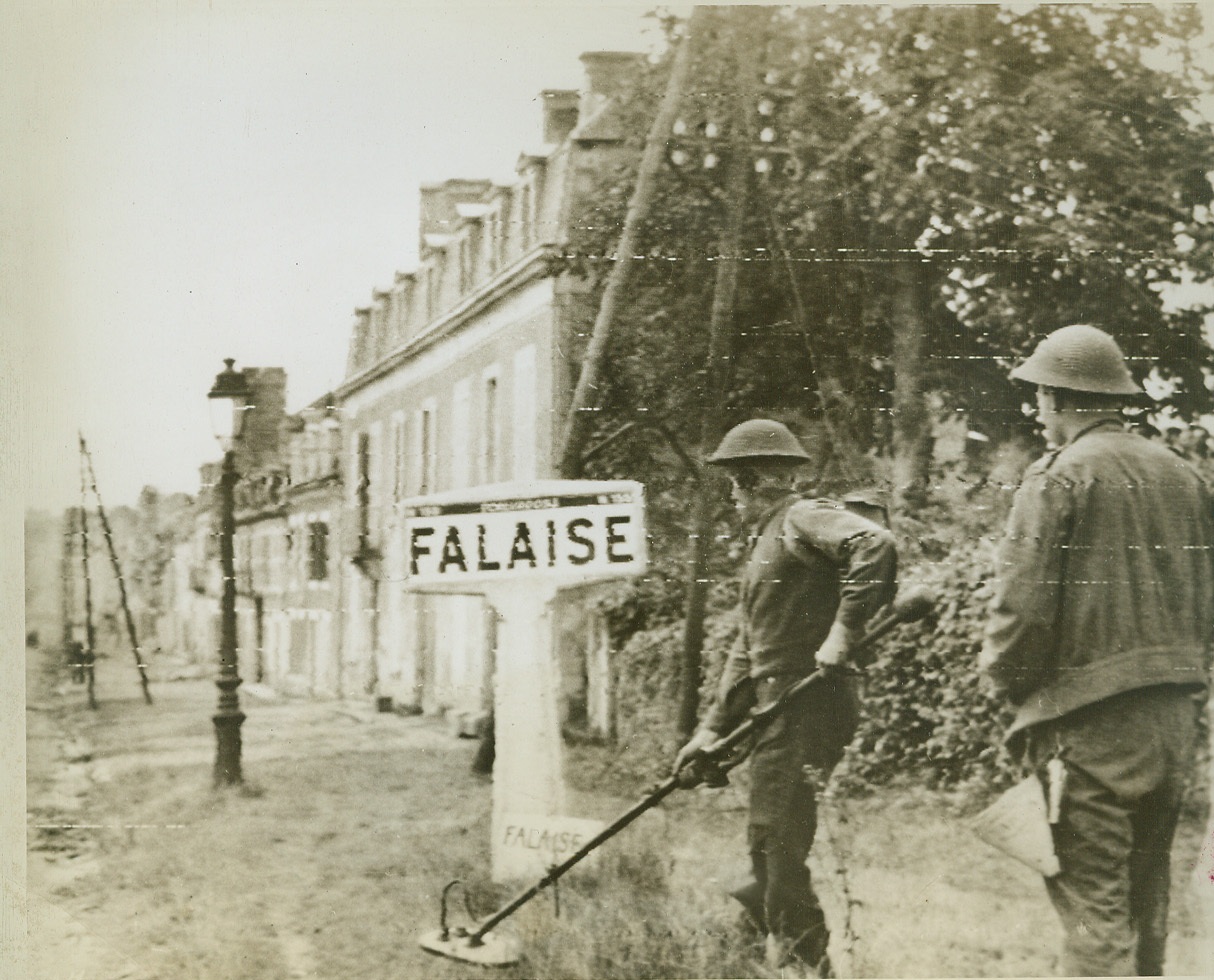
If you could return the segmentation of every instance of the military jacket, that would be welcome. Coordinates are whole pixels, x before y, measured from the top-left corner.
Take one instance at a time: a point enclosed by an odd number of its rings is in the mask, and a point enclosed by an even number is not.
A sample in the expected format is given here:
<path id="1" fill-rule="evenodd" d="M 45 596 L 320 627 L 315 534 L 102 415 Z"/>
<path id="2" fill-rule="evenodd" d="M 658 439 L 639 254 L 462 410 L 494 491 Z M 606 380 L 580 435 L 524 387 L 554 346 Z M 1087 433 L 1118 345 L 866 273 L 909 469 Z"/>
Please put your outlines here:
<path id="1" fill-rule="evenodd" d="M 718 731 L 726 722 L 726 701 L 742 679 L 786 675 L 790 681 L 814 670 L 814 655 L 836 620 L 857 632 L 876 611 L 892 599 L 896 586 L 896 552 L 892 535 L 886 529 L 846 509 L 841 503 L 824 499 L 805 499 L 793 493 L 773 506 L 758 521 L 751 536 L 749 557 L 741 579 L 741 631 L 723 672 L 716 701 L 704 724 Z"/>
<path id="2" fill-rule="evenodd" d="M 1204 687 L 1208 645 L 1214 625 L 1214 532 L 1209 491 L 1194 469 L 1175 453 L 1110 421 L 1095 425 L 1029 467 L 1015 496 L 997 561 L 997 583 L 979 665 L 1020 709 L 1008 737 L 1029 726 L 1125 691 L 1164 683 Z"/>

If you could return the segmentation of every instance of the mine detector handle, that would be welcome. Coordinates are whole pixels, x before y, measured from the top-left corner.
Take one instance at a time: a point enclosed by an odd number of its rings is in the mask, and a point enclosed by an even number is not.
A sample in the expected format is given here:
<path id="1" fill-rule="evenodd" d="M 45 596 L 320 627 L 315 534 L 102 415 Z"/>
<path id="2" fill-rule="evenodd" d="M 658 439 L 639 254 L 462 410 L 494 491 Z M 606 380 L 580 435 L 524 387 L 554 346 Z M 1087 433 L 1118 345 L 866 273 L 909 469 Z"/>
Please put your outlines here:
<path id="1" fill-rule="evenodd" d="M 725 786 L 724 772 L 744 758 L 733 751 L 767 726 L 808 689 L 824 678 L 851 669 L 845 666 L 835 667 L 820 667 L 789 686 L 776 701 L 760 709 L 752 709 L 748 717 L 728 734 L 705 748 L 686 762 L 675 775 L 684 787 L 690 788 L 702 781 L 711 786 Z M 850 652 L 854 654 L 870 647 L 899 625 L 924 619 L 934 609 L 935 601 L 929 589 L 916 586 L 899 598 L 871 623 L 864 634 L 853 644 Z"/>
<path id="2" fill-rule="evenodd" d="M 686 769 L 699 766 L 701 760 L 720 760 L 754 732 L 766 726 L 806 689 L 834 667 L 817 670 L 791 686 L 776 702 L 756 712 L 729 734 L 695 757 L 562 862 L 550 868 L 541 879 L 482 921 L 463 940 L 469 946 L 477 946 L 493 928 L 558 879 L 589 854 L 678 789 L 696 785 L 701 778 L 689 779 Z M 852 647 L 853 652 L 866 648 L 886 635 L 897 625 L 922 619 L 930 613 L 936 603 L 927 588 L 913 588 L 900 598 L 875 620 L 866 632 Z"/>
<path id="3" fill-rule="evenodd" d="M 655 806 L 684 784 L 678 775 L 674 775 L 664 781 L 630 809 L 601 831 L 579 849 L 562 862 L 550 868 L 544 877 L 480 923 L 468 936 L 468 945 L 476 945 L 494 927 L 555 881 L 599 846 L 618 833 L 642 814 Z"/>

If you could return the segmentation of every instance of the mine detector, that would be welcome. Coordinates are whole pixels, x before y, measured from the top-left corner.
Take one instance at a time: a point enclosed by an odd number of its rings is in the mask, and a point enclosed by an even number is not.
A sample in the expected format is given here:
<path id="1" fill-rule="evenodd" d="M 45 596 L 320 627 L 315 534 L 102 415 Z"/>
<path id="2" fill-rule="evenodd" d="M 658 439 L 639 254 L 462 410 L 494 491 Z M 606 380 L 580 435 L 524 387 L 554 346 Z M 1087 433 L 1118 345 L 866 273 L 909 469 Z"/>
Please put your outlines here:
<path id="1" fill-rule="evenodd" d="M 443 890 L 440 902 L 440 928 L 423 935 L 418 942 L 426 951 L 481 966 L 510 966 L 521 958 L 517 937 L 493 933 L 493 929 L 569 871 L 575 865 L 677 789 L 689 789 L 702 784 L 715 788 L 727 785 L 727 772 L 745 759 L 754 736 L 799 699 L 801 695 L 832 672 L 853 668 L 828 667 L 817 669 L 791 685 L 778 700 L 760 709 L 752 709 L 732 731 L 700 752 L 565 860 L 551 867 L 540 879 L 472 927 L 448 924 L 448 899 L 460 880 L 451 881 Z M 910 590 L 872 620 L 863 636 L 853 645 L 852 654 L 868 649 L 898 625 L 923 619 L 934 609 L 934 600 L 927 588 L 917 587 Z"/>

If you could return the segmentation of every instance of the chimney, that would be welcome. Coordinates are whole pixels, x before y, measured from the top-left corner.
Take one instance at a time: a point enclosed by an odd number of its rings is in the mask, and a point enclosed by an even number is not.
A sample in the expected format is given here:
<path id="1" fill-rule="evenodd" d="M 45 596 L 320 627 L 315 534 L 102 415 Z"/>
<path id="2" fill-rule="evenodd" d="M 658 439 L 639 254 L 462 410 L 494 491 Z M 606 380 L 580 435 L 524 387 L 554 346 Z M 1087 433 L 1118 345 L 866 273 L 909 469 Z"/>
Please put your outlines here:
<path id="1" fill-rule="evenodd" d="M 577 125 L 579 118 L 579 93 L 575 90 L 544 89 L 541 93 L 543 108 L 543 143 L 548 144 L 558 144 L 564 141 Z"/>
<path id="2" fill-rule="evenodd" d="M 242 369 L 250 393 L 249 407 L 246 411 L 238 451 L 238 468 L 245 474 L 279 463 L 280 440 L 285 414 L 287 376 L 282 367 L 247 367 Z"/>
<path id="3" fill-rule="evenodd" d="M 638 73 L 645 56 L 638 52 L 606 51 L 584 52 L 580 57 L 584 72 L 584 80 L 578 115 L 580 122 L 585 123 L 591 119 L 611 97 L 618 95 L 623 89 Z"/>

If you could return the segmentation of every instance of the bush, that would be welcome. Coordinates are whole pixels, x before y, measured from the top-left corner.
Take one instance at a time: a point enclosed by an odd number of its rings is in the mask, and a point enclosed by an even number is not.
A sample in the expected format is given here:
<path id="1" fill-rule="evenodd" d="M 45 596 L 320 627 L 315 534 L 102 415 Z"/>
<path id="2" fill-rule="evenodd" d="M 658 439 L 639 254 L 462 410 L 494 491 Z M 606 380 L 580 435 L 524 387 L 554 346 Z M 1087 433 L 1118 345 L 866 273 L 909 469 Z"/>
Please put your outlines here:
<path id="1" fill-rule="evenodd" d="M 989 564 L 985 547 L 967 546 L 950 551 L 947 562 L 919 563 L 903 579 L 927 586 L 937 597 L 937 610 L 931 620 L 898 628 L 882 645 L 879 659 L 865 672 L 862 723 L 847 755 L 841 776 L 849 785 L 879 785 L 900 774 L 916 777 L 935 789 L 965 786 L 1003 787 L 1016 775 L 1015 765 L 1001 746 L 1001 737 L 1012 717 L 1008 708 L 978 673 L 977 665 L 986 611 L 990 601 Z"/>
<path id="2" fill-rule="evenodd" d="M 939 502 L 914 516 L 901 516 L 896 527 L 900 541 L 901 588 L 925 584 L 938 598 L 932 621 L 900 627 L 878 646 L 878 660 L 865 672 L 863 720 L 838 776 L 842 785 L 851 792 L 886 783 L 898 774 L 938 789 L 961 788 L 987 793 L 1010 783 L 1017 769 L 1000 744 L 1011 713 L 977 672 L 977 661 L 991 589 L 992 540 L 1005 508 L 1011 485 L 1000 481 L 977 490 L 960 484 L 937 488 Z M 667 774 L 678 744 L 676 725 L 683 625 L 666 589 L 645 593 L 630 589 L 616 594 L 607 612 L 616 642 L 615 672 L 617 752 L 609 767 L 615 778 L 642 782 Z M 737 631 L 737 587 L 733 581 L 719 581 L 710 592 L 706 622 L 701 705 L 708 705 Z"/>
<path id="3" fill-rule="evenodd" d="M 663 618 L 621 638 L 614 661 L 615 721 L 617 749 L 611 763 L 611 772 L 616 778 L 644 782 L 668 775 L 679 744 L 677 720 L 684 625 L 682 619 Z M 733 582 L 719 582 L 709 590 L 704 642 L 701 706 L 706 706 L 711 700 L 727 654 L 737 634 L 737 588 Z"/>

